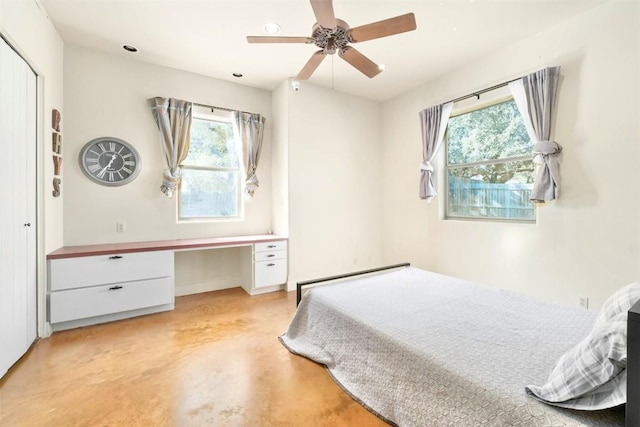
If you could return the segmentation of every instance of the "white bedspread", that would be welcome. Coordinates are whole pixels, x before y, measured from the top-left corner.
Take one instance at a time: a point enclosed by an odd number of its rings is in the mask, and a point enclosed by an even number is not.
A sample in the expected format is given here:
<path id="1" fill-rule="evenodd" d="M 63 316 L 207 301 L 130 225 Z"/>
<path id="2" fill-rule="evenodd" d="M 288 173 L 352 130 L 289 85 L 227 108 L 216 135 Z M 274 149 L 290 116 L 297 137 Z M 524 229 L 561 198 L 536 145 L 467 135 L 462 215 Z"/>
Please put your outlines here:
<path id="1" fill-rule="evenodd" d="M 544 382 L 559 356 L 587 335 L 595 319 L 595 314 L 580 308 L 571 308 L 539 302 L 522 296 L 413 268 L 405 269 L 347 282 L 313 288 L 305 294 L 287 331 L 280 340 L 291 351 L 325 365 L 336 381 L 352 396 L 370 410 L 391 423 L 406 426 L 624 426 L 624 411 L 620 409 L 593 412 L 577 411 L 551 407 L 526 396 L 524 385 Z"/>

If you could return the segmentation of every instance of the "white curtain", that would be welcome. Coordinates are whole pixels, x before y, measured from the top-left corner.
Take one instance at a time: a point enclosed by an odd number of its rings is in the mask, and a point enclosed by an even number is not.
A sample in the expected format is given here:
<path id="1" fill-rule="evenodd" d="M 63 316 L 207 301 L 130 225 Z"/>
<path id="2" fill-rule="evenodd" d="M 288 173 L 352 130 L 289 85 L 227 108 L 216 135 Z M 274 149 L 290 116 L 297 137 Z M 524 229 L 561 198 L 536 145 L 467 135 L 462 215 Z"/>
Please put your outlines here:
<path id="1" fill-rule="evenodd" d="M 234 128 L 237 133 L 237 139 L 241 142 L 246 174 L 245 183 L 245 192 L 252 197 L 259 185 L 259 181 L 256 173 L 263 141 L 265 118 L 259 114 L 234 111 L 233 116 L 235 124 Z"/>
<path id="2" fill-rule="evenodd" d="M 533 155 L 533 160 L 536 165 L 536 174 L 530 200 L 537 203 L 558 199 L 560 179 L 559 157 L 562 147 L 556 142 L 551 139 L 551 133 L 560 67 L 552 67 L 535 72 L 508 84 L 529 135 L 534 144 Z"/>
<path id="3" fill-rule="evenodd" d="M 436 106 L 420 111 L 419 115 L 420 119 L 422 135 L 423 161 L 421 165 L 421 174 L 419 192 L 420 198 L 430 202 L 437 194 L 433 180 L 433 174 L 434 170 L 432 162 L 441 145 L 452 109 L 454 103 L 450 102 L 449 103 Z"/>
<path id="4" fill-rule="evenodd" d="M 172 196 L 182 177 L 182 163 L 188 154 L 190 143 L 190 131 L 192 119 L 192 103 L 186 101 L 169 98 L 154 97 L 147 100 L 159 130 L 160 139 L 165 167 L 161 190 L 168 198 Z"/>

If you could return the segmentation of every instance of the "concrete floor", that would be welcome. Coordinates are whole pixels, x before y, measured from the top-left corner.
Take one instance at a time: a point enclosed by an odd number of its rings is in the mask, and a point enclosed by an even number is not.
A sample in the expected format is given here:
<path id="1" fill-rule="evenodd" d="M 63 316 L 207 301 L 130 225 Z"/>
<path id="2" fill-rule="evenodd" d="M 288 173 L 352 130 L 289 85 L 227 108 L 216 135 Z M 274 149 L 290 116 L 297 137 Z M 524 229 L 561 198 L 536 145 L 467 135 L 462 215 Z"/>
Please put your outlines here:
<path id="1" fill-rule="evenodd" d="M 295 293 L 279 292 L 252 297 L 238 288 L 177 298 L 174 311 L 55 333 L 49 338 L 40 340 L 0 381 L 0 427 L 43 426 L 329 426 L 381 426 L 385 424 L 354 401 L 335 384 L 322 366 L 287 351 L 277 339 L 286 329 L 295 309 Z"/>

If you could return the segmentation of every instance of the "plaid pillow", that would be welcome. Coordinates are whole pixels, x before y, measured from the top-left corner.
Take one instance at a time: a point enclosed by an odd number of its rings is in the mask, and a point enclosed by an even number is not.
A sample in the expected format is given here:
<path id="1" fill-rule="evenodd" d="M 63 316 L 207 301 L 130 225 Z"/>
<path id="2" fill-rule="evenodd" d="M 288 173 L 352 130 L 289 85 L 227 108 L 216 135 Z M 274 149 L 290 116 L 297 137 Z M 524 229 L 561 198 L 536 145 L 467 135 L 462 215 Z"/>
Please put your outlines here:
<path id="1" fill-rule="evenodd" d="M 574 409 L 589 410 L 605 409 L 626 403 L 627 315 L 625 311 L 598 325 L 594 329 L 586 338 L 560 357 L 544 385 L 540 386 L 529 385 L 524 389 L 531 396 L 551 405 Z"/>
<path id="2" fill-rule="evenodd" d="M 604 303 L 595 321 L 594 330 L 599 325 L 611 319 L 620 313 L 627 313 L 630 308 L 640 299 L 640 282 L 634 282 L 620 289 L 610 296 Z"/>

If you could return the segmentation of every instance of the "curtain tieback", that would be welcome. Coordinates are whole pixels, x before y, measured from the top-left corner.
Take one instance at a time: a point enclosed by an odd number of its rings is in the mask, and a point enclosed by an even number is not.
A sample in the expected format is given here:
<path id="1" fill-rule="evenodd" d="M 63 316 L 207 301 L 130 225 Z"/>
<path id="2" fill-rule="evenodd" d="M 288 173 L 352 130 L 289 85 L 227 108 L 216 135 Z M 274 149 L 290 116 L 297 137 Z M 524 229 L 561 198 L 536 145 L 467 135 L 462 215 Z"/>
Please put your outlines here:
<path id="1" fill-rule="evenodd" d="M 434 172 L 434 168 L 433 167 L 429 161 L 426 161 L 422 163 L 420 167 L 421 171 L 425 171 Z"/>
<path id="2" fill-rule="evenodd" d="M 180 167 L 173 169 L 166 169 L 163 173 L 163 181 L 161 186 L 161 190 L 167 197 L 171 198 L 182 177 L 182 172 Z"/>
<path id="3" fill-rule="evenodd" d="M 533 162 L 537 164 L 542 164 L 551 156 L 556 156 L 562 151 L 562 147 L 558 143 L 554 141 L 540 141 L 534 146 L 533 153 Z"/>

